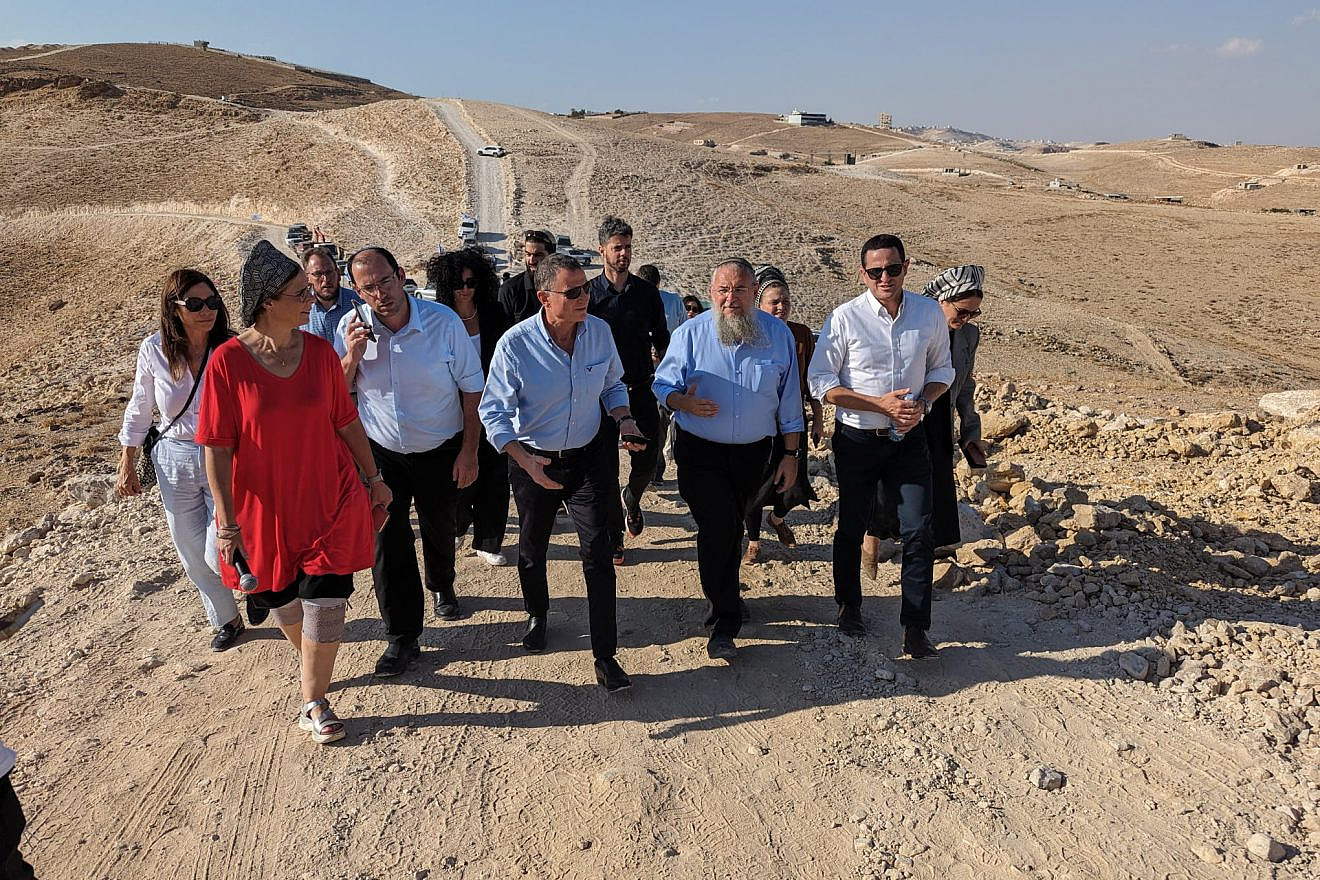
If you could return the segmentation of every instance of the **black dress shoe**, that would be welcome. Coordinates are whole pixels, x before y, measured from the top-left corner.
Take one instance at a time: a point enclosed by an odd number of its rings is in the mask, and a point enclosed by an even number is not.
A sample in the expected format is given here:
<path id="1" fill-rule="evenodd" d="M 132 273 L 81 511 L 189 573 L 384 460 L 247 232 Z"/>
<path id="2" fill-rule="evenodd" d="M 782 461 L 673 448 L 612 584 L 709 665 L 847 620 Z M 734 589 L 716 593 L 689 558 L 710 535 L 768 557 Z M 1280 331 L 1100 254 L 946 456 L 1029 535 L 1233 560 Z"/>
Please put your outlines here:
<path id="1" fill-rule="evenodd" d="M 865 635 L 866 629 L 861 614 L 860 605 L 840 605 L 836 624 L 844 635 L 857 636 Z"/>
<path id="2" fill-rule="evenodd" d="M 912 626 L 904 628 L 903 652 L 913 659 L 926 659 L 938 655 L 938 650 L 928 638 L 925 630 Z"/>
<path id="3" fill-rule="evenodd" d="M 249 624 L 253 626 L 259 625 L 266 620 L 269 614 L 269 609 L 255 604 L 249 596 L 245 600 L 245 612 Z"/>
<path id="4" fill-rule="evenodd" d="M 547 641 L 547 624 L 545 616 L 534 616 L 529 616 L 527 631 L 522 640 L 522 645 L 528 652 L 539 653 L 546 649 Z"/>
<path id="5" fill-rule="evenodd" d="M 374 671 L 374 676 L 380 678 L 395 677 L 406 671 L 412 663 L 420 654 L 419 645 L 414 641 L 389 644 L 377 662 Z"/>
<path id="6" fill-rule="evenodd" d="M 246 629 L 240 618 L 235 619 L 219 628 L 216 632 L 211 643 L 211 650 L 215 652 L 225 651 L 236 643 Z"/>
<path id="7" fill-rule="evenodd" d="M 461 615 L 457 598 L 453 595 L 446 595 L 440 592 L 433 593 L 434 612 L 437 618 L 448 621 L 458 620 Z"/>
<path id="8" fill-rule="evenodd" d="M 638 536 L 643 532 L 645 523 L 643 513 L 637 500 L 631 498 L 630 490 L 626 487 L 621 490 L 621 499 L 625 513 L 625 523 L 628 534 L 634 537 Z"/>
<path id="9" fill-rule="evenodd" d="M 611 693 L 630 688 L 632 682 L 614 657 L 603 659 L 596 659 L 594 665 L 596 678 L 598 683 Z"/>
<path id="10" fill-rule="evenodd" d="M 732 660 L 736 655 L 736 646 L 732 637 L 724 635 L 712 635 L 708 641 L 707 648 L 707 654 L 710 659 L 717 659 Z"/>

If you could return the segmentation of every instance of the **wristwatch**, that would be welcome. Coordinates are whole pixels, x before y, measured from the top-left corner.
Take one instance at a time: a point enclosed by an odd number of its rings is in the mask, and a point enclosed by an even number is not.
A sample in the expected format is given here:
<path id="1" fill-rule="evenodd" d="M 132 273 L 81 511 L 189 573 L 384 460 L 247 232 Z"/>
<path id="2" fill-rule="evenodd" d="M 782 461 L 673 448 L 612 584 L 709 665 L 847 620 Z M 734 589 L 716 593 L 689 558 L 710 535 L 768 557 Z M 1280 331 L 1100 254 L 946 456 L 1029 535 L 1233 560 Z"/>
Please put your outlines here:
<path id="1" fill-rule="evenodd" d="M 793 449 L 785 449 L 785 454 L 790 454 L 796 457 L 802 457 L 805 455 L 806 451 L 805 447 L 801 446 Z"/>
<path id="2" fill-rule="evenodd" d="M 932 407 L 931 401 L 921 396 L 915 398 L 922 403 L 924 408 L 924 415 L 929 415 Z"/>

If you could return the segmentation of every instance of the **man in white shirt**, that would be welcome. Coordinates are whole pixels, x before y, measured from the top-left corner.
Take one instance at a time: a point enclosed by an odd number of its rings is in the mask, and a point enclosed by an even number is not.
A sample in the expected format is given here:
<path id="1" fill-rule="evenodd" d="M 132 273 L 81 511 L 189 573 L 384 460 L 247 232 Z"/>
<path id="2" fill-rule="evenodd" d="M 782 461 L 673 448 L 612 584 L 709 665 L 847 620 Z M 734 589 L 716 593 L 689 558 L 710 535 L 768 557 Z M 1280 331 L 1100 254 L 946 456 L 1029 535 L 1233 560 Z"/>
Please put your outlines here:
<path id="1" fill-rule="evenodd" d="M 370 247 L 356 253 L 349 266 L 350 277 L 370 309 L 370 326 L 351 311 L 339 324 L 335 341 L 349 386 L 357 392 L 357 405 L 381 474 L 393 493 L 386 523 L 377 536 L 373 581 L 389 644 L 374 670 L 378 678 L 401 674 L 419 654 L 417 639 L 423 628 L 424 603 L 409 510 L 415 506 L 422 539 L 426 589 L 433 594 L 437 616 L 451 621 L 460 615 L 455 590 L 455 503 L 457 492 L 477 479 L 477 448 L 482 433 L 476 410 L 484 382 L 480 361 L 458 316 L 446 306 L 406 295 L 403 271 L 385 248 Z"/>
<path id="2" fill-rule="evenodd" d="M 937 653 L 928 637 L 933 567 L 931 462 L 921 422 L 931 405 L 954 379 L 946 321 L 936 301 L 903 290 L 902 284 L 909 265 L 901 239 L 892 235 L 875 235 L 862 246 L 860 277 L 867 291 L 836 308 L 824 323 L 807 375 L 813 397 L 837 407 L 833 446 L 839 490 L 838 524 L 833 545 L 833 573 L 840 631 L 862 636 L 860 565 L 862 541 L 877 483 L 883 481 L 886 494 L 896 499 L 903 543 L 901 623 L 904 629 L 904 652 L 917 660 Z"/>

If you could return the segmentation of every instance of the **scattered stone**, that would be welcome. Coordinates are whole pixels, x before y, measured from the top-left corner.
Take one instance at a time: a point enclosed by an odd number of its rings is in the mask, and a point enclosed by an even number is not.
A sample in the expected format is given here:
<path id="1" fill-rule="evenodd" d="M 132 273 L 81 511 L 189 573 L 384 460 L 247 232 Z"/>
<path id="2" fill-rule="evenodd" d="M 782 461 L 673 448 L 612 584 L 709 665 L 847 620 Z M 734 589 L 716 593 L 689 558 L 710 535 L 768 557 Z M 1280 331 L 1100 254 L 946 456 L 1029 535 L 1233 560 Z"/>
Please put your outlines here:
<path id="1" fill-rule="evenodd" d="M 1180 419 L 1180 424 L 1183 428 L 1194 431 L 1221 431 L 1243 427 L 1244 421 L 1240 413 L 1229 411 L 1214 412 L 1196 413 L 1190 414 Z"/>
<path id="2" fill-rule="evenodd" d="M 1132 651 L 1127 651 L 1119 655 L 1118 664 L 1121 670 L 1131 678 L 1144 681 L 1150 675 L 1150 662 L 1142 655 Z"/>
<path id="3" fill-rule="evenodd" d="M 73 588 L 81 588 L 90 584 L 95 578 L 94 573 L 86 571 L 80 573 L 74 577 L 71 583 Z"/>
<path id="4" fill-rule="evenodd" d="M 1066 781 L 1066 776 L 1060 771 L 1050 766 L 1038 766 L 1028 773 L 1028 781 L 1037 788 L 1046 791 L 1054 791 L 1062 788 Z"/>
<path id="5" fill-rule="evenodd" d="M 71 477 L 64 483 L 64 487 L 69 496 L 76 501 L 80 501 L 93 508 L 101 506 L 114 500 L 116 496 L 116 478 L 113 473 L 107 474 L 88 474 Z"/>
<path id="6" fill-rule="evenodd" d="M 47 307 L 50 312 L 55 312 L 63 308 L 68 303 L 64 300 L 59 298 L 55 298 L 47 302 Z"/>
<path id="7" fill-rule="evenodd" d="M 593 845 L 593 840 L 584 838 L 579 840 L 577 846 L 580 851 L 585 851 L 591 849 Z"/>
<path id="8" fill-rule="evenodd" d="M 1040 536 L 1031 525 L 1025 525 L 1004 536 L 1004 543 L 1007 548 L 1018 552 L 1024 555 L 1030 555 L 1032 549 L 1041 542 Z"/>
<path id="9" fill-rule="evenodd" d="M 1210 864 L 1221 864 L 1224 860 L 1224 855 L 1223 851 L 1216 847 L 1207 843 L 1201 842 L 1196 842 L 1191 845 L 1191 851 L 1195 855 L 1202 861 Z"/>
<path id="10" fill-rule="evenodd" d="M 1312 493 L 1312 481 L 1296 473 L 1282 474 L 1269 477 L 1269 483 L 1271 487 L 1277 494 L 1286 499 L 1304 501 L 1309 500 Z"/>
<path id="11" fill-rule="evenodd" d="M 993 492 L 1008 493 L 1014 484 L 1025 482 L 1025 472 L 1022 466 L 1013 462 L 996 461 L 988 464 L 984 477 L 987 485 Z"/>
<path id="12" fill-rule="evenodd" d="M 1074 507 L 1073 512 L 1073 525 L 1078 529 L 1108 530 L 1118 527 L 1122 522 L 1123 516 L 1119 511 L 1104 505 L 1081 504 Z"/>
<path id="13" fill-rule="evenodd" d="M 1179 435 L 1173 434 L 1168 437 L 1167 442 L 1171 451 L 1180 458 L 1187 458 L 1203 457 L 1207 454 L 1205 449 L 1195 442 Z"/>
<path id="14" fill-rule="evenodd" d="M 966 582 L 967 576 L 963 568 L 956 563 L 942 561 L 935 564 L 933 572 L 933 588 L 940 590 L 952 590 Z"/>
<path id="15" fill-rule="evenodd" d="M 849 821 L 856 823 L 860 823 L 864 821 L 868 818 L 869 814 L 868 810 L 864 807 L 859 805 L 853 808 L 849 815 Z"/>
<path id="16" fill-rule="evenodd" d="M 1261 397 L 1258 404 L 1260 409 L 1269 415 L 1284 419 L 1294 419 L 1306 412 L 1320 407 L 1320 390 L 1296 390 L 1267 394 Z"/>
<path id="17" fill-rule="evenodd" d="M 1256 832 L 1249 837 L 1246 843 L 1246 848 L 1252 855 L 1270 862 L 1277 862 L 1282 861 L 1287 852 L 1286 848 L 1280 843 L 1267 834 L 1260 832 Z"/>
<path id="18" fill-rule="evenodd" d="M 1019 435 L 1027 430 L 1030 423 L 1028 417 L 1023 414 L 1011 414 L 992 411 L 983 414 L 981 420 L 981 434 L 984 440 L 991 441 L 1000 440 Z"/>

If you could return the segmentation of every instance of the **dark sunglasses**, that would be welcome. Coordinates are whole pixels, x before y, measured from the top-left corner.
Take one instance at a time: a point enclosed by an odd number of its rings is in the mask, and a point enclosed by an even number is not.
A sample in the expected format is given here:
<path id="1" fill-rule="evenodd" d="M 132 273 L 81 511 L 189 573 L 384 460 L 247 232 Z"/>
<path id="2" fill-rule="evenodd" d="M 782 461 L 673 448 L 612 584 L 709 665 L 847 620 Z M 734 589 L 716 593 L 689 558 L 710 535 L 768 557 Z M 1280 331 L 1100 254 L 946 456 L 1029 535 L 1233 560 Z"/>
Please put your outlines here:
<path id="1" fill-rule="evenodd" d="M 184 307 L 187 311 L 195 313 L 200 312 L 203 308 L 207 308 L 213 311 L 218 311 L 221 307 L 223 303 L 221 297 L 217 294 L 214 294 L 204 299 L 193 297 L 175 300 L 175 303 Z"/>
<path id="2" fill-rule="evenodd" d="M 475 278 L 469 278 L 469 279 L 461 281 L 457 284 L 455 289 L 466 289 L 477 290 L 477 282 Z"/>
<path id="3" fill-rule="evenodd" d="M 588 293 L 590 282 L 562 291 L 556 291 L 548 290 L 543 292 L 552 293 L 557 293 L 562 295 L 569 300 L 575 300 Z"/>
<path id="4" fill-rule="evenodd" d="M 894 278 L 901 276 L 905 270 L 905 264 L 901 262 L 884 266 L 863 269 L 867 276 L 874 281 L 880 281 L 887 273 L 889 277 Z"/>
<path id="5" fill-rule="evenodd" d="M 982 314 L 982 310 L 980 309 L 971 310 L 955 307 L 956 317 L 960 319 L 970 319 L 978 317 Z"/>

